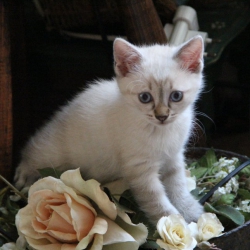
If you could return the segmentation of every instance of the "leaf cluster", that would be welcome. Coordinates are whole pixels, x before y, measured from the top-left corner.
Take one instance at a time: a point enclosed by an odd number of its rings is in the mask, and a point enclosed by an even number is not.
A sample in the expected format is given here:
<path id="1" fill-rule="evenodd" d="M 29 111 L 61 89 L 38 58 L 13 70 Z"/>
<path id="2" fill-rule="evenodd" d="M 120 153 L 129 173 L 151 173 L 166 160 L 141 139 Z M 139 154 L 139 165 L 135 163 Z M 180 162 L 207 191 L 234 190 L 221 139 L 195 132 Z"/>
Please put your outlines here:
<path id="1" fill-rule="evenodd" d="M 248 166 L 240 172 L 235 177 L 239 184 L 239 188 L 236 193 L 233 190 L 229 193 L 222 194 L 219 199 L 215 201 L 211 198 L 205 203 L 204 208 L 206 212 L 211 212 L 216 214 L 226 229 L 230 229 L 243 224 L 250 219 L 250 213 L 241 211 L 237 205 L 243 200 L 250 200 L 250 166 Z M 196 189 L 192 190 L 191 192 L 197 199 L 201 199 L 208 192 L 219 182 L 215 175 L 221 170 L 218 166 L 218 159 L 214 150 L 212 148 L 206 152 L 206 154 L 199 159 L 194 161 L 187 165 L 187 169 L 189 169 L 191 173 L 191 176 L 195 176 L 197 181 L 197 185 Z M 237 167 L 238 165 L 234 166 Z"/>
<path id="2" fill-rule="evenodd" d="M 12 191 L 8 186 L 0 190 L 0 246 L 1 246 L 5 243 L 12 241 L 16 241 L 18 237 L 17 230 L 15 224 L 15 217 L 18 211 L 23 205 L 19 202 L 12 201 L 11 198 L 13 195 Z"/>

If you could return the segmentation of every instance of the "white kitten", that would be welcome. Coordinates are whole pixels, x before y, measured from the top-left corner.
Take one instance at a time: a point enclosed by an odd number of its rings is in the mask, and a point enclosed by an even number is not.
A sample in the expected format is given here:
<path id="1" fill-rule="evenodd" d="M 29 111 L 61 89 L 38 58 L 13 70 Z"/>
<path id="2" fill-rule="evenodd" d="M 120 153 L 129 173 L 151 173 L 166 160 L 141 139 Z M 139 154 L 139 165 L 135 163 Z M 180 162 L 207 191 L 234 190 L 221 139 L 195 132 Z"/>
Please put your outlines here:
<path id="1" fill-rule="evenodd" d="M 110 81 L 100 80 L 80 94 L 71 102 L 55 115 L 51 121 L 31 138 L 23 152 L 22 161 L 18 167 L 15 176 L 16 186 L 19 188 L 30 185 L 39 177 L 36 168 L 53 167 L 63 170 L 80 167 L 84 179 L 94 178 L 103 184 L 123 177 L 128 184 L 137 202 L 154 224 L 160 217 L 165 215 L 181 213 L 188 222 L 197 220 L 203 210 L 201 205 L 192 197 L 187 189 L 184 167 L 184 148 L 192 129 L 194 103 L 203 87 L 202 75 L 203 63 L 203 42 L 201 37 L 196 37 L 179 47 L 173 47 L 158 45 L 137 47 L 121 39 L 116 39 L 114 43 L 114 54 L 116 78 Z"/>

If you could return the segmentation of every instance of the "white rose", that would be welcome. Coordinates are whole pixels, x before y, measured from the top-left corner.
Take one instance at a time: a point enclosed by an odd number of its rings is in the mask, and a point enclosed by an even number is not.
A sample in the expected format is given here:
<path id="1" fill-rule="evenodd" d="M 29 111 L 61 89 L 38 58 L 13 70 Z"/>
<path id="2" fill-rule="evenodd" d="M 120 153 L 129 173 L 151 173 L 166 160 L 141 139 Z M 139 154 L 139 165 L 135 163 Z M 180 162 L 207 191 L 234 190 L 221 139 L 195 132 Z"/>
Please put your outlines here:
<path id="1" fill-rule="evenodd" d="M 180 215 L 172 214 L 174 215 L 170 215 L 167 217 L 163 217 L 158 221 L 157 226 L 157 230 L 161 237 L 161 239 L 157 239 L 156 243 L 161 247 L 166 250 L 190 250 L 194 249 L 197 243 L 193 236 L 192 238 L 191 232 L 187 224 L 181 215 Z"/>
<path id="2" fill-rule="evenodd" d="M 198 220 L 197 224 L 195 223 L 190 223 L 189 228 L 191 228 L 193 235 L 199 243 L 200 242 L 207 241 L 212 238 L 222 235 L 222 230 L 223 232 L 224 228 L 219 220 L 215 214 L 211 213 L 203 213 Z"/>
<path id="3" fill-rule="evenodd" d="M 17 248 L 15 243 L 13 242 L 9 242 L 11 243 L 7 243 L 3 245 L 2 246 L 1 248 L 0 246 L 0 250 L 19 250 L 21 249 Z"/>

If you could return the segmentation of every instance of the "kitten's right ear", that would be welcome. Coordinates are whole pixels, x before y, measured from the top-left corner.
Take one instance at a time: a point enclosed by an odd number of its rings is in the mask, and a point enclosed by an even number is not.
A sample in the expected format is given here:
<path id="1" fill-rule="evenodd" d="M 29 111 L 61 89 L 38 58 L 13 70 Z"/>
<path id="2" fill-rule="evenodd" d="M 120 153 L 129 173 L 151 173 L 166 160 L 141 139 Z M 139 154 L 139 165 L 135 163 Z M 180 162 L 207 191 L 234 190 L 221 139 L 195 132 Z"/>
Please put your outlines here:
<path id="1" fill-rule="evenodd" d="M 181 46 L 177 53 L 176 52 L 175 58 L 179 63 L 181 67 L 182 68 L 187 70 L 193 73 L 198 73 L 202 71 L 203 67 L 203 51 L 204 47 L 203 44 L 203 40 L 201 36 L 196 36 L 187 42 L 182 45 Z"/>
<path id="2" fill-rule="evenodd" d="M 116 39 L 115 39 L 113 47 L 115 64 L 115 71 L 118 76 L 120 76 L 124 77 L 129 73 L 136 71 L 137 71 L 140 65 L 141 57 L 140 53 L 137 51 L 136 47 L 131 44 L 123 39 L 119 38 L 118 38 Z"/>

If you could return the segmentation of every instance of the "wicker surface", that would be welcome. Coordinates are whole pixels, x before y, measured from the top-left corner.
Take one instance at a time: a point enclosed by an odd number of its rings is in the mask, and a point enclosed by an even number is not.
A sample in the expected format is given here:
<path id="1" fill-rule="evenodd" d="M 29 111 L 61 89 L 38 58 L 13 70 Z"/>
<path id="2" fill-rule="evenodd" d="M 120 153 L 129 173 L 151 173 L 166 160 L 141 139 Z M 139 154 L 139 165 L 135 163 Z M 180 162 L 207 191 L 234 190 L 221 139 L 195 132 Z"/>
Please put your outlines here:
<path id="1" fill-rule="evenodd" d="M 125 27 L 126 33 L 128 40 L 134 44 L 147 44 L 158 43 L 162 44 L 167 43 L 167 39 L 165 34 L 160 20 L 153 3 L 152 0 L 121 0 L 117 1 L 118 5 L 122 18 L 124 21 L 123 23 Z"/>
<path id="2" fill-rule="evenodd" d="M 132 22 L 138 21 L 138 16 L 139 12 L 144 11 L 145 15 L 144 20 L 148 19 L 147 11 L 153 11 L 156 7 L 157 12 L 164 23 L 171 21 L 177 7 L 174 0 L 165 0 L 143 1 L 148 3 L 152 2 L 154 6 L 141 6 L 142 1 L 130 1 L 125 0 L 121 1 L 111 0 L 63 0 L 65 1 L 57 0 L 36 0 L 36 5 L 39 11 L 43 16 L 48 29 L 66 30 L 75 31 L 89 32 L 98 30 L 98 19 L 100 19 L 108 32 L 111 26 L 112 31 L 123 30 L 123 11 L 127 11 L 127 8 L 121 10 L 121 5 L 128 6 L 128 4 L 132 4 L 131 8 L 137 11 L 132 15 L 136 18 Z"/>

